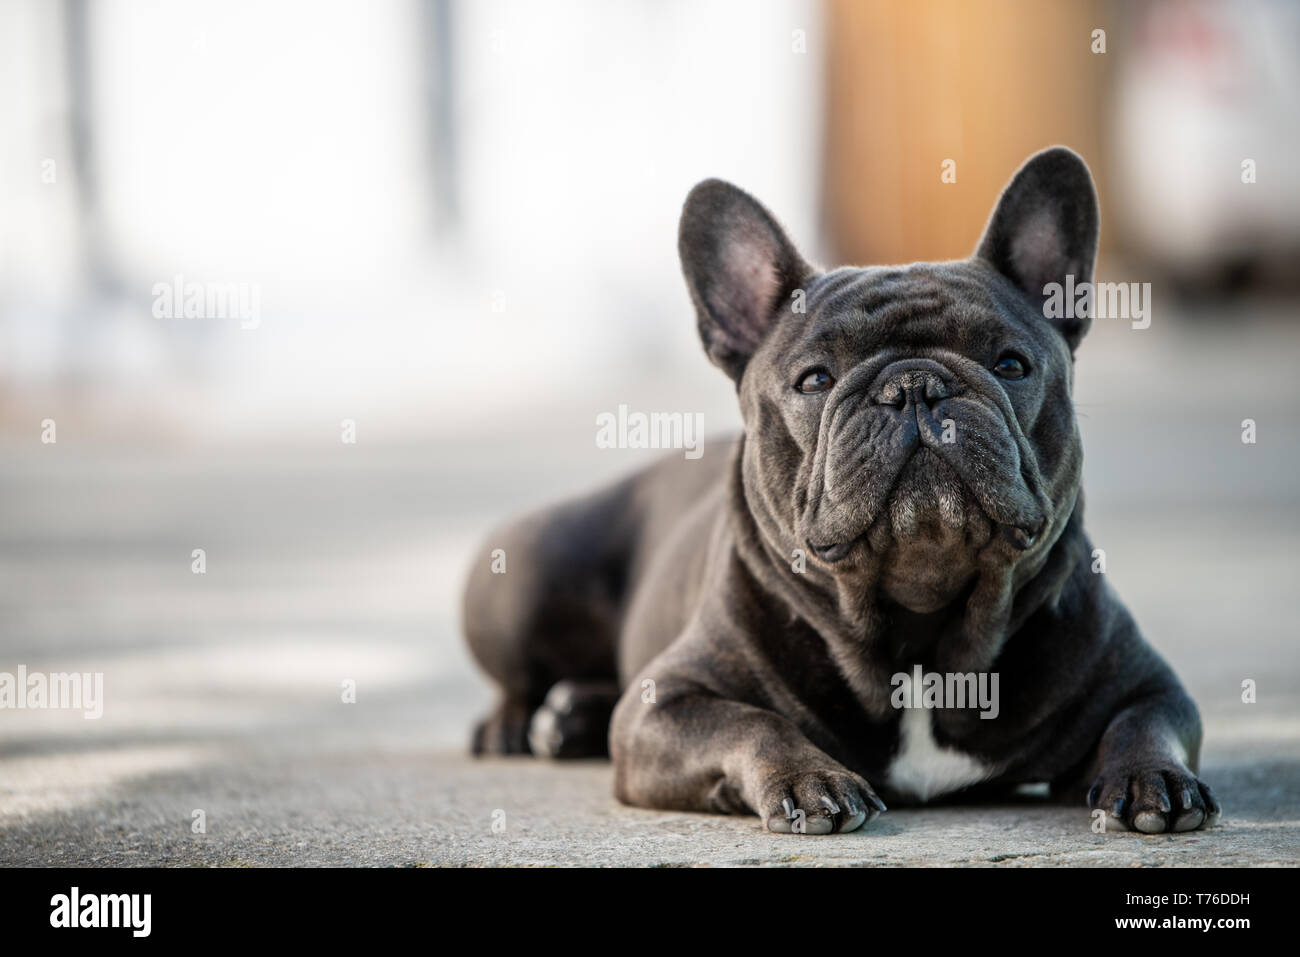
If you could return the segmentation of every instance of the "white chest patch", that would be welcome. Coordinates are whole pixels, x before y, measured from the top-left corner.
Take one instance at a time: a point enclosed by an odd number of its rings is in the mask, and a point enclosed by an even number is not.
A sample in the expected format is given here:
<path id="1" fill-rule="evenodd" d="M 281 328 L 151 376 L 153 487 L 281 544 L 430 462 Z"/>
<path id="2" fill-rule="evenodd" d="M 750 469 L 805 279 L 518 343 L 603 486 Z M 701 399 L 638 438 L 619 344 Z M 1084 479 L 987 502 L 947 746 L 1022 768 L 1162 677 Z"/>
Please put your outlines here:
<path id="1" fill-rule="evenodd" d="M 982 781 L 993 775 L 996 769 L 956 750 L 939 746 L 932 735 L 932 711 L 922 708 L 904 710 L 900 725 L 900 745 L 898 753 L 887 772 L 888 784 L 895 790 L 924 801 Z"/>

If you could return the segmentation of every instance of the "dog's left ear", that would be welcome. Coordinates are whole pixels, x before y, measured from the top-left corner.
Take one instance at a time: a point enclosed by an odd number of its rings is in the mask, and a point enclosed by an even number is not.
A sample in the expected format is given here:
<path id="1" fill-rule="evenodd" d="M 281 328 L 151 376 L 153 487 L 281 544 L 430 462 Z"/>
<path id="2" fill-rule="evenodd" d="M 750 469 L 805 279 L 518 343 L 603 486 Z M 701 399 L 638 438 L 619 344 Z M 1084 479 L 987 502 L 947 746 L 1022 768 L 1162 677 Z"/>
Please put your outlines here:
<path id="1" fill-rule="evenodd" d="M 695 186 L 685 201 L 679 228 L 679 250 L 683 271 L 697 315 L 697 326 L 709 358 L 739 384 L 745 366 L 782 313 L 790 307 L 790 295 L 816 272 L 805 262 L 771 214 L 749 194 L 722 180 L 710 179 Z"/>
<path id="2" fill-rule="evenodd" d="M 1065 147 L 1053 147 L 1032 156 L 1018 171 L 1003 192 L 980 241 L 976 255 L 990 263 L 1026 293 L 1036 305 L 1041 308 L 1048 283 L 1065 283 L 1065 277 L 1072 274 L 1075 285 L 1091 281 L 1098 241 L 1099 219 L 1097 200 L 1092 178 L 1082 158 Z M 1054 320 L 1073 352 L 1088 328 L 1091 316 Z"/>

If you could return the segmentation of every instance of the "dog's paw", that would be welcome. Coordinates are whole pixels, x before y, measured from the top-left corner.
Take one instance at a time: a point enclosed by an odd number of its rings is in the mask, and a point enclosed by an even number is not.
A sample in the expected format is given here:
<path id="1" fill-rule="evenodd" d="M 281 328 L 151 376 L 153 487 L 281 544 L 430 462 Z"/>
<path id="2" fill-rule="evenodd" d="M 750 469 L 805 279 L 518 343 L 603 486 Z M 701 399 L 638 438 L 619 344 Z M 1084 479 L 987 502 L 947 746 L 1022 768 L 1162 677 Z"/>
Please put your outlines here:
<path id="1" fill-rule="evenodd" d="M 1221 816 L 1220 805 L 1208 786 L 1186 770 L 1161 768 L 1103 770 L 1088 793 L 1089 808 L 1104 810 L 1108 820 L 1130 830 L 1150 834 L 1188 831 L 1216 824 Z"/>
<path id="2" fill-rule="evenodd" d="M 778 776 L 764 789 L 759 812 L 764 824 L 772 832 L 817 835 L 849 832 L 857 829 L 887 808 L 864 778 L 842 768 L 829 768 L 822 770 L 798 772 Z"/>
<path id="3" fill-rule="evenodd" d="M 581 682 L 564 680 L 556 683 L 549 691 L 543 704 L 532 716 L 528 731 L 528 740 L 532 753 L 540 757 L 563 759 L 608 756 L 608 733 L 610 718 L 619 697 L 619 689 L 614 682 Z"/>

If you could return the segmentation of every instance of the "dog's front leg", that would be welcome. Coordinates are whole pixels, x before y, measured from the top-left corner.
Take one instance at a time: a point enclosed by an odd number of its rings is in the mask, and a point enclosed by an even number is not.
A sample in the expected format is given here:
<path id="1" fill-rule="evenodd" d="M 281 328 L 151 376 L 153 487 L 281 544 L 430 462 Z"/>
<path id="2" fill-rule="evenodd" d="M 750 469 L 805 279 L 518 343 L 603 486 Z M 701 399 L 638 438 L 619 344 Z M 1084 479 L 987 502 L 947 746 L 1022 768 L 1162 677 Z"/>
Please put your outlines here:
<path id="1" fill-rule="evenodd" d="M 1201 731 L 1195 705 L 1171 676 L 1168 685 L 1126 706 L 1112 719 L 1102 737 L 1097 756 L 1098 773 L 1088 795 L 1089 807 L 1104 810 L 1110 819 L 1131 830 L 1152 833 L 1193 830 L 1216 823 L 1222 811 L 1210 788 L 1196 777 Z"/>
<path id="2" fill-rule="evenodd" d="M 660 678 L 651 694 L 644 693 L 640 681 L 633 682 L 616 708 L 611 727 L 611 752 L 615 767 L 617 797 L 625 803 L 647 807 L 726 813 L 757 813 L 768 830 L 783 833 L 822 834 L 853 831 L 886 808 L 866 780 L 844 767 L 811 743 L 791 721 L 771 711 L 725 698 L 687 679 Z"/>

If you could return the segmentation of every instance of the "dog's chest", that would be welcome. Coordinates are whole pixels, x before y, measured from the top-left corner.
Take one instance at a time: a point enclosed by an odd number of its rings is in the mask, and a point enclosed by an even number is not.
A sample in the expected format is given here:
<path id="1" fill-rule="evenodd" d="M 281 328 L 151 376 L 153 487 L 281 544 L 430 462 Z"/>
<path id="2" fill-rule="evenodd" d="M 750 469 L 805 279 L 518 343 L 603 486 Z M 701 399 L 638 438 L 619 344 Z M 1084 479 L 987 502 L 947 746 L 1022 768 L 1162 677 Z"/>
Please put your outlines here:
<path id="1" fill-rule="evenodd" d="M 996 769 L 960 751 L 939 745 L 933 736 L 932 711 L 922 708 L 911 708 L 903 711 L 899 727 L 899 747 L 886 773 L 887 785 L 895 791 L 923 802 L 985 780 L 993 775 Z"/>

